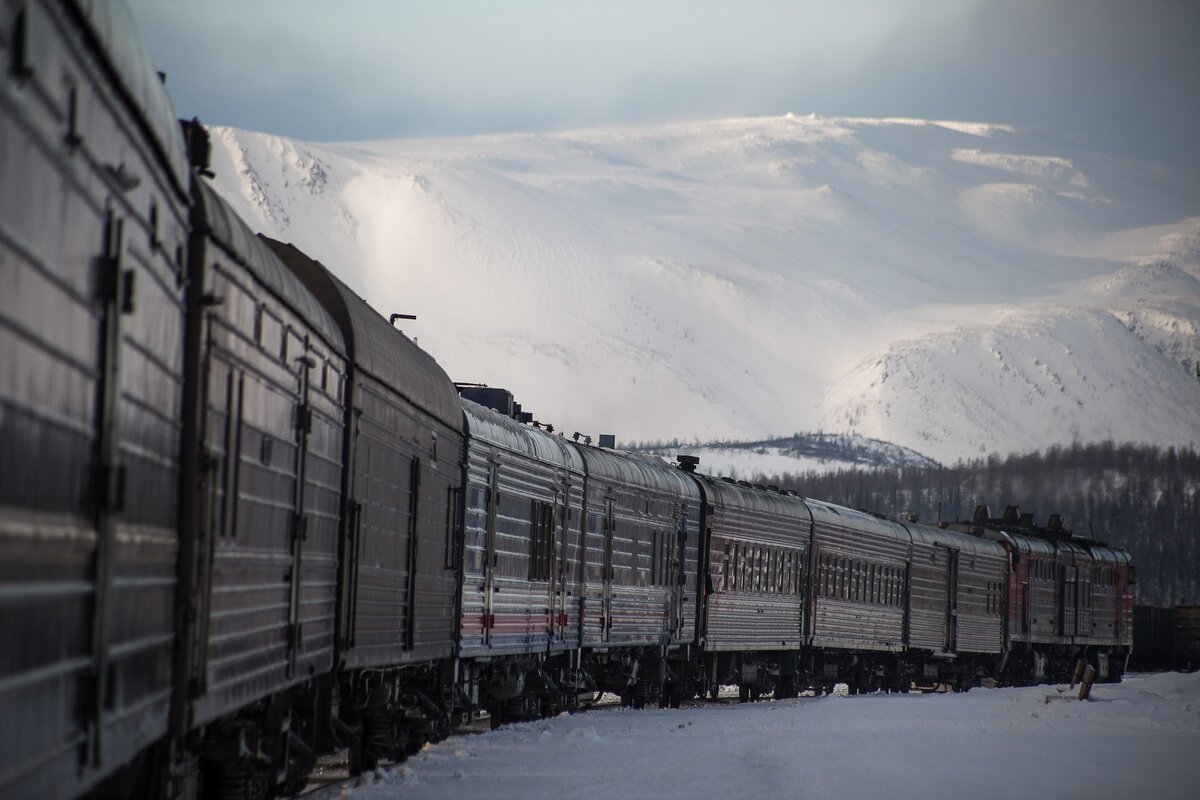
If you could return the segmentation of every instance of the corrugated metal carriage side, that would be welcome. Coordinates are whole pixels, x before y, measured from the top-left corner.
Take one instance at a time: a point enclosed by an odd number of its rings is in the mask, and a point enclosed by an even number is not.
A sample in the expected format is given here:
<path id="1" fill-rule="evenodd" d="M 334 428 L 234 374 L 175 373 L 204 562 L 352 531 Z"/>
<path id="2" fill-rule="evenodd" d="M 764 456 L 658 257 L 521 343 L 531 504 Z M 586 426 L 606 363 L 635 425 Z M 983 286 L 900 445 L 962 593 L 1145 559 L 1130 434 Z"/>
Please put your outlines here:
<path id="1" fill-rule="evenodd" d="M 0 412 L 0 636 L 0 797 L 74 797 L 113 772 L 166 732 L 170 699 L 174 616 L 178 458 L 182 388 L 182 305 L 188 171 L 182 141 L 166 94 L 138 48 L 123 5 L 28 1 L 0 3 L 0 153 Z"/>
<path id="2" fill-rule="evenodd" d="M 488 709 L 494 725 L 506 720 L 533 718 L 577 705 L 578 663 L 584 467 L 578 452 L 560 437 L 518 423 L 509 417 L 463 398 L 467 437 L 458 656 L 464 661 L 460 669 L 470 702 Z"/>
<path id="3" fill-rule="evenodd" d="M 898 654 L 904 647 L 907 572 L 910 542 L 907 530 L 898 523 L 861 512 L 805 498 L 813 518 L 810 576 L 811 586 L 807 623 L 812 663 L 808 665 L 814 681 L 828 689 L 834 680 L 846 680 L 852 691 L 875 688 L 897 682 L 901 671 Z"/>
<path id="4" fill-rule="evenodd" d="M 707 599 L 702 636 L 708 657 L 706 668 L 708 689 L 715 692 L 720 683 L 737 682 L 743 696 L 754 697 L 775 689 L 776 696 L 794 696 L 798 690 L 798 653 L 803 643 L 804 603 L 812 518 L 807 506 L 799 497 L 722 479 L 698 476 L 707 506 L 706 526 L 708 575 L 712 590 Z"/>
<path id="5" fill-rule="evenodd" d="M 181 529 L 184 548 L 181 568 L 189 609 L 183 644 L 178 734 L 210 724 L 198 750 L 222 775 L 221 780 L 274 783 L 276 765 L 266 768 L 226 754 L 230 738 L 273 753 L 287 765 L 287 724 L 281 735 L 279 716 L 288 716 L 287 690 L 329 672 L 334 662 L 338 549 L 347 366 L 344 340 L 333 318 L 204 181 L 194 183 L 193 233 L 190 258 L 188 352 L 189 384 L 195 387 L 187 407 L 184 459 L 187 491 Z"/>
<path id="6" fill-rule="evenodd" d="M 636 705 L 661 699 L 657 693 L 666 682 L 669 702 L 677 702 L 682 691 L 686 659 L 690 654 L 678 649 L 694 642 L 697 601 L 701 498 L 696 484 L 685 475 L 654 457 L 577 445 L 587 470 L 585 537 L 583 572 L 582 644 L 598 681 Z M 658 680 L 646 674 L 649 670 L 658 671 Z"/>
<path id="7" fill-rule="evenodd" d="M 454 387 L 438 364 L 320 264 L 291 245 L 261 237 L 334 318 L 350 352 L 345 397 L 341 532 L 338 631 L 339 694 L 343 725 L 355 731 L 353 757 L 357 768 L 367 768 L 379 758 L 399 758 L 442 729 L 449 715 L 452 676 L 445 674 L 454 648 L 462 470 L 464 454 L 462 413 Z"/>
<path id="8" fill-rule="evenodd" d="M 813 604 L 811 610 L 811 642 L 814 647 L 899 651 L 903 645 L 906 568 L 910 541 L 907 530 L 898 523 L 805 497 L 805 502 L 813 516 L 812 551 Z"/>
<path id="9" fill-rule="evenodd" d="M 1004 602 L 1008 557 L 1003 545 L 977 536 L 910 522 L 905 524 L 912 541 L 908 586 L 906 633 L 906 651 L 903 661 L 904 673 L 922 684 L 944 683 L 960 688 L 975 685 L 980 679 L 998 677 L 1004 646 Z"/>
<path id="10" fill-rule="evenodd" d="M 1092 560 L 1092 575 L 1088 585 L 1090 591 L 1091 629 L 1087 644 L 1104 645 L 1115 648 L 1128 647 L 1132 642 L 1132 600 L 1129 584 L 1129 572 L 1130 556 L 1124 551 L 1097 545 L 1088 547 Z"/>
<path id="11" fill-rule="evenodd" d="M 455 627 L 452 608 L 455 589 L 455 566 L 450 558 L 457 521 L 454 510 L 460 486 L 463 445 L 461 413 L 452 384 L 438 365 L 338 279 L 293 246 L 263 238 L 329 310 L 344 333 L 351 356 L 347 402 L 345 561 L 341 665 L 350 668 L 425 662 L 450 655 Z"/>
<path id="12" fill-rule="evenodd" d="M 561 438 L 523 425 L 467 400 L 462 401 L 468 431 L 459 655 L 465 658 L 499 654 L 549 654 L 578 646 L 580 530 L 584 466 L 579 454 Z"/>

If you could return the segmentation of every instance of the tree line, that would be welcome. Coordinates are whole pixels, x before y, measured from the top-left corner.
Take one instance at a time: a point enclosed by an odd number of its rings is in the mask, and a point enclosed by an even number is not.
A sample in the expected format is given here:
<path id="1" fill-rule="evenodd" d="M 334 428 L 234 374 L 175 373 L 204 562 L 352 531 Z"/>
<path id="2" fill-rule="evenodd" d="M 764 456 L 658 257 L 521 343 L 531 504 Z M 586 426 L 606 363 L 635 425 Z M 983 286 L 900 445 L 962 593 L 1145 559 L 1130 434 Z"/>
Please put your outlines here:
<path id="1" fill-rule="evenodd" d="M 977 506 L 988 505 L 993 516 L 999 516 L 1009 503 L 1034 514 L 1036 524 L 1045 525 L 1050 513 L 1062 514 L 1064 523 L 1073 533 L 1130 551 L 1137 569 L 1136 603 L 1152 605 L 1200 604 L 1200 454 L 1195 450 L 1109 443 L 1058 446 L 1031 453 L 974 460 L 947 466 L 888 469 L 852 468 L 829 472 L 756 476 L 755 482 L 771 484 L 822 500 L 893 516 L 914 513 L 925 523 L 971 519 Z"/>

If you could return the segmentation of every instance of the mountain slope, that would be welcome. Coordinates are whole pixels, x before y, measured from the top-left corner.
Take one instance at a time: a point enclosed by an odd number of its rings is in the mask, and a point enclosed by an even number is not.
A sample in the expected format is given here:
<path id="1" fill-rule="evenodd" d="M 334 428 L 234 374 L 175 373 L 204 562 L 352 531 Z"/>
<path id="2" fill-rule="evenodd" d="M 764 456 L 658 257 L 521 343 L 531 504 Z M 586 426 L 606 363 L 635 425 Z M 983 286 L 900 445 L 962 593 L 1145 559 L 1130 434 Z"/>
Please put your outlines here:
<path id="1" fill-rule="evenodd" d="M 406 329 L 458 379 L 502 385 L 560 429 L 616 433 L 622 439 L 758 438 L 789 429 L 855 432 L 905 445 L 944 462 L 985 452 L 1025 451 L 1051 443 L 1110 438 L 1159 444 L 1200 443 L 1200 384 L 1194 373 L 1200 342 L 1200 209 L 1193 183 L 1144 165 L 1119 162 L 1004 126 L 912 120 L 832 119 L 786 116 L 561 133 L 320 145 L 227 129 L 214 129 L 216 185 L 256 229 L 295 244 L 327 264 L 382 312 L 417 313 Z"/>

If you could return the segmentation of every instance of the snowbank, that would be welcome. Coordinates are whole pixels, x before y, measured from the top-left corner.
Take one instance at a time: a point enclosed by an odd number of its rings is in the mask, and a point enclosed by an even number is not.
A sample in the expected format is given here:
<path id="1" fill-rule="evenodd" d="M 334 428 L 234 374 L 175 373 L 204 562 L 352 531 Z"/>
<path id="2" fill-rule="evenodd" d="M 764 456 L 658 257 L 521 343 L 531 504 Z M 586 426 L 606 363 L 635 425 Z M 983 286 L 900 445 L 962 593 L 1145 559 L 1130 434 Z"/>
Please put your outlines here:
<path id="1" fill-rule="evenodd" d="M 1129 675 L 1121 686 L 1097 685 L 1091 702 L 1075 701 L 1065 687 L 975 690 L 963 695 L 892 695 L 840 696 L 677 710 L 606 710 L 517 725 L 481 735 L 458 737 L 428 748 L 408 762 L 345 794 L 354 800 L 546 798 L 579 800 L 646 797 L 669 798 L 911 798 L 958 800 L 965 798 L 1194 798 L 1200 776 L 1200 674 Z"/>

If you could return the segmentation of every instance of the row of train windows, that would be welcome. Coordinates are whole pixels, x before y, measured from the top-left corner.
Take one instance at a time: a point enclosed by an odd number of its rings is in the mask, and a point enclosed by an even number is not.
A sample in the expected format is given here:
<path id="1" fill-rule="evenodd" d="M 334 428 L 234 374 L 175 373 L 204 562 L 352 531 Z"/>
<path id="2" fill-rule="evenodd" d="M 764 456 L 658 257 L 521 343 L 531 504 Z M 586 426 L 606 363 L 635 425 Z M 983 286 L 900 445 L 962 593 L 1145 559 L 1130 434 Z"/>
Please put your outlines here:
<path id="1" fill-rule="evenodd" d="M 723 542 L 723 567 L 719 573 L 717 591 L 736 591 L 781 594 L 798 594 L 802 593 L 803 551 L 772 547 L 751 543 Z"/>
<path id="2" fill-rule="evenodd" d="M 1044 559 L 1036 559 L 1032 561 L 1031 573 L 1031 577 L 1040 580 L 1054 580 L 1056 577 L 1057 565 L 1055 561 Z"/>
<path id="3" fill-rule="evenodd" d="M 619 532 L 603 515 L 593 513 L 588 516 L 590 528 L 606 537 L 602 573 L 595 577 L 631 585 L 669 586 L 674 573 L 673 538 L 669 531 L 651 530 L 633 526 L 623 527 Z M 527 539 L 527 576 L 529 580 L 550 580 L 553 574 L 557 526 L 554 503 L 500 494 L 495 505 L 495 531 L 507 536 Z M 472 484 L 470 488 L 466 527 L 486 535 L 491 504 L 490 492 L 487 488 Z M 617 538 L 628 541 L 629 550 L 613 548 Z"/>
<path id="4" fill-rule="evenodd" d="M 817 581 L 818 596 L 898 607 L 903 605 L 904 572 L 900 566 L 878 564 L 824 553 L 818 558 Z"/>
<path id="5" fill-rule="evenodd" d="M 1117 573 L 1115 567 L 1080 567 L 1076 580 L 1080 582 L 1090 579 L 1093 586 L 1110 587 L 1115 586 Z M 1031 577 L 1038 580 L 1053 581 L 1057 580 L 1059 576 L 1059 566 L 1057 562 L 1047 559 L 1034 559 L 1031 566 Z"/>

